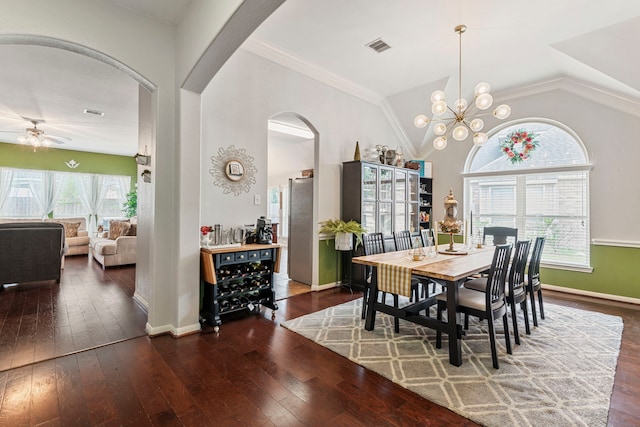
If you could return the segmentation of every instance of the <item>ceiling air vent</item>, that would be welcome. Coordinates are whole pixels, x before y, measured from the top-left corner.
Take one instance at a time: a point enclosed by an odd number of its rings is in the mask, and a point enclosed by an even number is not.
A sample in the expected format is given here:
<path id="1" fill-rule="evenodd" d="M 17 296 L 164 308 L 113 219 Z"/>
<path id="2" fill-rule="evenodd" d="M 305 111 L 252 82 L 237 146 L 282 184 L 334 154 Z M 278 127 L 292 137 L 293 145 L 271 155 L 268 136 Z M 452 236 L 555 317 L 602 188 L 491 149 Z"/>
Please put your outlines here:
<path id="1" fill-rule="evenodd" d="M 84 109 L 83 113 L 88 114 L 100 116 L 104 116 L 104 112 L 98 111 L 99 110 L 88 109 Z"/>
<path id="2" fill-rule="evenodd" d="M 391 46 L 386 43 L 386 42 L 379 38 L 365 45 L 369 47 L 379 53 L 391 48 Z"/>

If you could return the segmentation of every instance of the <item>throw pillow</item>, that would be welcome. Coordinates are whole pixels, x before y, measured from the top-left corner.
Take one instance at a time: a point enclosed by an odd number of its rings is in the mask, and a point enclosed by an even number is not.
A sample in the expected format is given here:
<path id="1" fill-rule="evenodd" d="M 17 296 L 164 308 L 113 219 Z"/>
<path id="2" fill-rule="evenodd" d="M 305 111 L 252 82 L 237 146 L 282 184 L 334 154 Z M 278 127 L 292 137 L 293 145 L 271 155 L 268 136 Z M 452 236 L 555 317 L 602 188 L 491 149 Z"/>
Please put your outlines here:
<path id="1" fill-rule="evenodd" d="M 78 236 L 78 229 L 80 226 L 81 222 L 67 222 L 51 218 L 49 219 L 45 219 L 44 223 L 45 222 L 59 223 L 63 226 L 65 233 L 65 238 L 70 238 Z"/>
<path id="2" fill-rule="evenodd" d="M 114 240 L 121 236 L 125 236 L 131 227 L 130 223 L 125 221 L 111 220 L 110 222 L 108 239 Z"/>
<path id="3" fill-rule="evenodd" d="M 137 224 L 135 223 L 130 223 L 130 227 L 129 230 L 126 235 L 129 236 L 136 236 L 137 234 Z"/>

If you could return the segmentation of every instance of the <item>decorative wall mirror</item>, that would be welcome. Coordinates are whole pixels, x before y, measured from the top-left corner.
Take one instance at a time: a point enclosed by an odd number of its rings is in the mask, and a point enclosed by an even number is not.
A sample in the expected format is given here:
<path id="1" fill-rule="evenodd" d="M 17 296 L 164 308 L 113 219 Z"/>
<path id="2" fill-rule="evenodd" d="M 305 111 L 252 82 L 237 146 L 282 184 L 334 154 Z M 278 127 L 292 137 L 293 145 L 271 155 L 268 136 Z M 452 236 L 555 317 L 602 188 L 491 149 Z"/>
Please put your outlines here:
<path id="1" fill-rule="evenodd" d="M 214 179 L 214 185 L 223 188 L 224 194 L 234 193 L 237 196 L 244 192 L 248 193 L 251 187 L 256 181 L 255 177 L 257 170 L 254 164 L 254 158 L 246 153 L 245 148 L 237 148 L 232 145 L 226 148 L 220 147 L 217 155 L 210 158 L 213 166 L 209 171 Z"/>
<path id="2" fill-rule="evenodd" d="M 239 181 L 243 179 L 245 174 L 245 170 L 244 166 L 241 162 L 236 160 L 232 160 L 227 163 L 225 167 L 225 173 L 228 179 L 232 181 Z"/>

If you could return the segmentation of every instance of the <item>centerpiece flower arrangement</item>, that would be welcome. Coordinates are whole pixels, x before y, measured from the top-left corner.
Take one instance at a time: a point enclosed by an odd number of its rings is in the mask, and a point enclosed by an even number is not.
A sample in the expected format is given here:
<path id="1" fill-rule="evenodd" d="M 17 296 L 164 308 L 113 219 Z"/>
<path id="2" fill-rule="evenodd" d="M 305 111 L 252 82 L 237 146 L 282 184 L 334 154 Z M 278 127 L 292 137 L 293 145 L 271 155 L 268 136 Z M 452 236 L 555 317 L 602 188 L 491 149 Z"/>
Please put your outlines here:
<path id="1" fill-rule="evenodd" d="M 502 151 L 511 163 L 516 164 L 528 159 L 533 151 L 538 147 L 539 143 L 537 140 L 538 135 L 532 132 L 530 132 L 524 129 L 519 129 L 509 133 L 501 144 L 501 149 Z"/>
<path id="2" fill-rule="evenodd" d="M 456 221 L 438 221 L 439 226 L 442 233 L 452 234 L 457 234 L 461 232 L 462 222 L 458 220 Z"/>

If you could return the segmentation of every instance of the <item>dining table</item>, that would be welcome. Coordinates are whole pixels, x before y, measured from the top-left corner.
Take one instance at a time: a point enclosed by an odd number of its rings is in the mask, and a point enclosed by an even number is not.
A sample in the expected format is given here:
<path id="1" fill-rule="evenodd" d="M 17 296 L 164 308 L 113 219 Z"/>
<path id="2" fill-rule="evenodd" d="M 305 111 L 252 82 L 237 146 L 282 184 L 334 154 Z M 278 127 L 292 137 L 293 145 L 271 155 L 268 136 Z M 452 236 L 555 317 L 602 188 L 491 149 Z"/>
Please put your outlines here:
<path id="1" fill-rule="evenodd" d="M 352 263 L 372 267 L 372 274 L 370 282 L 366 309 L 365 330 L 372 331 L 375 326 L 376 312 L 381 312 L 448 334 L 449 360 L 453 366 L 462 366 L 461 340 L 464 333 L 458 310 L 458 291 L 468 277 L 489 269 L 492 263 L 495 248 L 491 246 L 469 248 L 461 244 L 455 244 L 453 248 L 455 252 L 448 252 L 443 248 L 433 256 L 428 256 L 414 261 L 413 250 L 397 251 L 356 257 L 352 258 Z M 447 314 L 446 319 L 439 320 L 428 315 L 428 309 L 434 302 L 433 298 L 424 298 L 400 307 L 389 305 L 384 301 L 378 303 L 378 294 L 382 291 L 389 293 L 410 296 L 410 284 L 408 293 L 400 289 L 410 280 L 410 276 L 415 276 L 433 279 L 442 285 L 447 297 Z M 380 271 L 384 273 L 383 289 L 379 288 Z M 386 273 L 390 269 L 398 268 L 390 274 Z"/>

